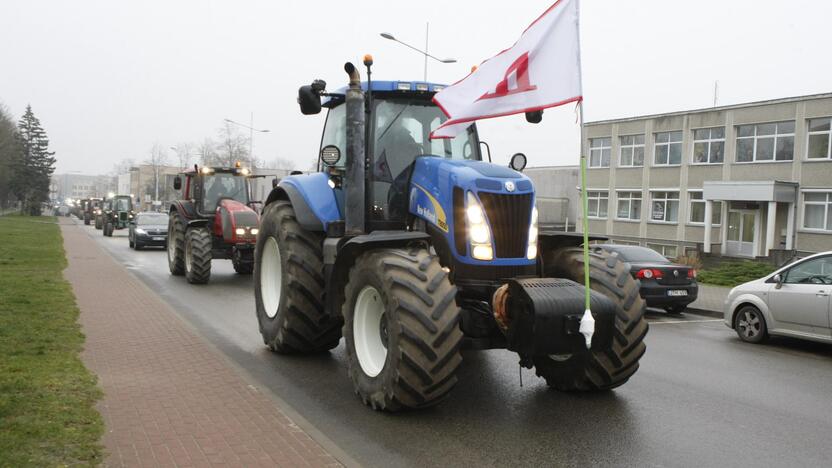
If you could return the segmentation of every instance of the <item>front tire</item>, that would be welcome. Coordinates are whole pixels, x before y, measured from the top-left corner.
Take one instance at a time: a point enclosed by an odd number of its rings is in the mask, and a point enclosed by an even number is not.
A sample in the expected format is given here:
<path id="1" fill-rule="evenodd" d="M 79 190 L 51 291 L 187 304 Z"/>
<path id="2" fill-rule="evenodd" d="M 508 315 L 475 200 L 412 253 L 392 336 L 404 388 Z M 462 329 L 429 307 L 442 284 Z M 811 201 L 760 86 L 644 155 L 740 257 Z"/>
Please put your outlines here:
<path id="1" fill-rule="evenodd" d="M 741 340 L 750 343 L 758 344 L 766 340 L 768 336 L 767 331 L 767 326 L 763 315 L 760 310 L 753 306 L 749 305 L 745 305 L 738 311 L 734 320 L 734 329 Z"/>
<path id="2" fill-rule="evenodd" d="M 192 284 L 204 284 L 209 281 L 211 272 L 212 246 L 212 242 L 211 235 L 207 228 L 201 227 L 194 227 L 186 230 L 185 249 L 185 275 L 188 282 Z"/>
<path id="3" fill-rule="evenodd" d="M 548 385 L 562 391 L 592 391 L 612 389 L 624 384 L 638 369 L 640 359 L 646 351 L 644 339 L 648 331 L 648 325 L 644 317 L 645 305 L 639 293 L 639 284 L 631 275 L 627 267 L 615 254 L 599 249 L 590 253 L 590 288 L 605 295 L 616 304 L 615 326 L 612 347 L 604 350 L 586 351 L 565 356 L 538 356 L 533 359 L 537 375 L 545 379 Z M 583 248 L 563 248 L 544 253 L 545 276 L 564 278 L 583 284 L 584 280 Z"/>
<path id="4" fill-rule="evenodd" d="M 450 282 L 437 257 L 430 255 L 425 249 L 415 248 L 409 251 L 397 249 L 374 250 L 360 256 L 350 271 L 343 304 L 344 328 L 349 373 L 356 392 L 364 403 L 377 410 L 396 411 L 409 408 L 420 408 L 435 405 L 446 397 L 457 382 L 456 371 L 462 360 L 459 350 L 463 334 L 459 327 L 459 309 L 455 301 L 457 290 Z"/>
<path id="5" fill-rule="evenodd" d="M 184 240 L 185 226 L 184 221 L 178 212 L 173 211 L 169 214 L 168 235 L 168 239 L 166 245 L 167 255 L 170 273 L 175 276 L 180 276 L 185 274 L 184 250 Z"/>
<path id="6" fill-rule="evenodd" d="M 254 259 L 254 276 L 256 311 L 263 342 L 273 351 L 283 353 L 310 353 L 327 351 L 337 346 L 341 337 L 342 318 L 330 316 L 325 312 L 322 237 L 320 233 L 304 230 L 297 222 L 293 208 L 289 201 L 279 200 L 270 204 L 264 209 L 259 229 Z"/>

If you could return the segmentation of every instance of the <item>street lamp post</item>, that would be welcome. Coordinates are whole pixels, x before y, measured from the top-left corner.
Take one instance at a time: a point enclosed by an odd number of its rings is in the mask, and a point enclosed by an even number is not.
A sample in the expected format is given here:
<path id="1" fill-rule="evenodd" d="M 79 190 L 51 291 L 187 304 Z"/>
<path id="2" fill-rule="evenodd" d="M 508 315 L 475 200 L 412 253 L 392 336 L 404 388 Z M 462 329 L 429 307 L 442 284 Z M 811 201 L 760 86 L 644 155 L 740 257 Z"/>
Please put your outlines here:
<path id="1" fill-rule="evenodd" d="M 254 128 L 253 112 L 251 112 L 250 117 L 250 125 L 246 125 L 227 118 L 224 119 L 225 122 L 231 123 L 250 130 L 250 157 L 252 160 L 252 165 L 254 161 L 253 148 L 253 136 L 254 132 L 264 133 L 268 133 L 271 131 L 267 129 L 258 129 Z"/>
<path id="2" fill-rule="evenodd" d="M 431 58 L 441 63 L 449 64 L 452 63 L 456 63 L 456 59 L 450 58 L 440 59 L 428 53 L 429 39 L 429 23 L 426 23 L 425 50 L 421 50 L 394 37 L 392 34 L 384 32 L 380 34 L 383 38 L 397 42 L 407 47 L 424 55 L 424 81 L 427 82 L 428 58 Z"/>

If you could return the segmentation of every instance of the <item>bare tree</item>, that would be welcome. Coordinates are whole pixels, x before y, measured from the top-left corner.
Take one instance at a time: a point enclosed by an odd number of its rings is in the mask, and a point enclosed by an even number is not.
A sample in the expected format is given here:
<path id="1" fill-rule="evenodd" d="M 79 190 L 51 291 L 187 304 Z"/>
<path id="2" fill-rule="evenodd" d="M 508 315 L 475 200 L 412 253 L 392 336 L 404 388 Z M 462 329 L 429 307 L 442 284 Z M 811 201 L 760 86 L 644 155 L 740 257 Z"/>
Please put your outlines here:
<path id="1" fill-rule="evenodd" d="M 254 166 L 253 162 L 250 157 L 248 150 L 249 141 L 248 138 L 241 134 L 237 128 L 227 122 L 220 128 L 219 133 L 220 141 L 218 145 L 218 161 L 221 165 L 231 167 L 238 161 L 244 163 L 248 166 Z"/>
<path id="2" fill-rule="evenodd" d="M 217 143 L 210 138 L 206 138 L 196 146 L 196 153 L 199 157 L 200 164 L 207 166 L 212 166 L 217 164 L 217 155 L 216 151 Z"/>
<path id="3" fill-rule="evenodd" d="M 173 147 L 173 149 L 175 152 L 178 163 L 178 167 L 182 170 L 186 169 L 189 165 L 193 156 L 193 145 L 186 142 L 182 142 Z"/>
<path id="4" fill-rule="evenodd" d="M 131 168 L 136 166 L 135 160 L 132 158 L 124 158 L 114 164 L 111 170 L 111 175 L 116 176 L 123 174 L 128 172 Z"/>
<path id="5" fill-rule="evenodd" d="M 149 158 L 144 162 L 152 168 L 152 182 L 154 196 L 154 200 L 159 200 L 159 193 L 160 185 L 164 183 L 160 180 L 162 167 L 166 165 L 168 160 L 167 152 L 163 146 L 157 142 L 151 147 Z"/>
<path id="6" fill-rule="evenodd" d="M 273 159 L 267 163 L 267 167 L 271 169 L 295 170 L 297 166 L 295 162 L 291 160 L 284 158 L 278 158 Z"/>

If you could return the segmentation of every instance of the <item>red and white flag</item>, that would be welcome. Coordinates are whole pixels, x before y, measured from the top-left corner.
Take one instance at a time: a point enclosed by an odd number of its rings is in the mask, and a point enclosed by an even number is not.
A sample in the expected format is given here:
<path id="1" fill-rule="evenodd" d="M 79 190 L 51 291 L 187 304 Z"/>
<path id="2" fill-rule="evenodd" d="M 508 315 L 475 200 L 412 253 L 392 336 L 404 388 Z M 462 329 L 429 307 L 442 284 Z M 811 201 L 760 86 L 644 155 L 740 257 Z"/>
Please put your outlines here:
<path id="1" fill-rule="evenodd" d="M 534 111 L 580 101 L 582 97 L 580 63 L 578 0 L 558 0 L 524 31 L 520 38 L 512 47 L 485 61 L 464 79 L 446 88 L 435 95 L 433 100 L 450 119 L 431 133 L 431 138 L 453 138 L 476 120 Z"/>

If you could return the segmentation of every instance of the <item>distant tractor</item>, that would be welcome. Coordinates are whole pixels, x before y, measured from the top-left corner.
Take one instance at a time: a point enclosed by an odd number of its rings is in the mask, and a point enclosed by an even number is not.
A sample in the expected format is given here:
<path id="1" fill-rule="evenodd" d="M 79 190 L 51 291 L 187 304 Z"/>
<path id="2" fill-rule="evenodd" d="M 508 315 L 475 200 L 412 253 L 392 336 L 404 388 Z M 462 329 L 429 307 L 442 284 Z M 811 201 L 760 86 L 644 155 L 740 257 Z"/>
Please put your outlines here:
<path id="1" fill-rule="evenodd" d="M 102 228 L 104 236 L 112 237 L 115 230 L 119 230 L 127 228 L 130 222 L 133 218 L 135 214 L 133 210 L 132 199 L 129 195 L 116 195 L 107 199 L 101 214 L 102 224 Z"/>
<path id="2" fill-rule="evenodd" d="M 395 81 L 360 82 L 358 70 L 348 62 L 349 86 L 330 94 L 321 80 L 300 88 L 298 99 L 303 114 L 315 114 L 328 107 L 320 149 L 319 173 L 284 177 L 265 201 L 257 243 L 254 274 L 256 312 L 262 337 L 268 347 L 278 353 L 311 353 L 331 350 L 344 338 L 348 373 L 359 398 L 374 409 L 392 411 L 430 406 L 442 401 L 456 384 L 462 349 L 506 348 L 519 354 L 519 365 L 534 369 L 550 386 L 563 391 L 609 390 L 625 383 L 638 369 L 648 328 L 638 284 L 615 254 L 594 250 L 584 265 L 581 234 L 539 231 L 533 182 L 521 173 L 526 157 L 517 153 L 508 168 L 484 162 L 475 124 L 455 138 L 430 140 L 429 133 L 448 119 L 431 100 L 441 86 L 432 83 Z M 584 318 L 584 268 L 589 268 L 592 318 Z M 540 121 L 540 115 L 527 115 L 528 121 Z M 369 73 L 372 57 L 364 58 Z"/>
<path id="3" fill-rule="evenodd" d="M 96 212 L 99 208 L 101 203 L 101 199 L 97 198 L 91 198 L 86 201 L 82 215 L 83 215 L 83 220 L 85 225 L 90 225 L 96 216 Z"/>
<path id="4" fill-rule="evenodd" d="M 189 283 L 204 284 L 210 280 L 212 259 L 231 259 L 235 271 L 240 274 L 251 274 L 253 269 L 253 255 L 260 217 L 254 209 L 256 203 L 250 199 L 250 171 L 237 163 L 236 167 L 196 167 L 191 171 L 186 172 L 174 178 L 174 189 L 183 191 L 183 199 L 174 201 L 169 210 L 167 251 L 169 268 L 172 275 L 184 275 Z"/>

